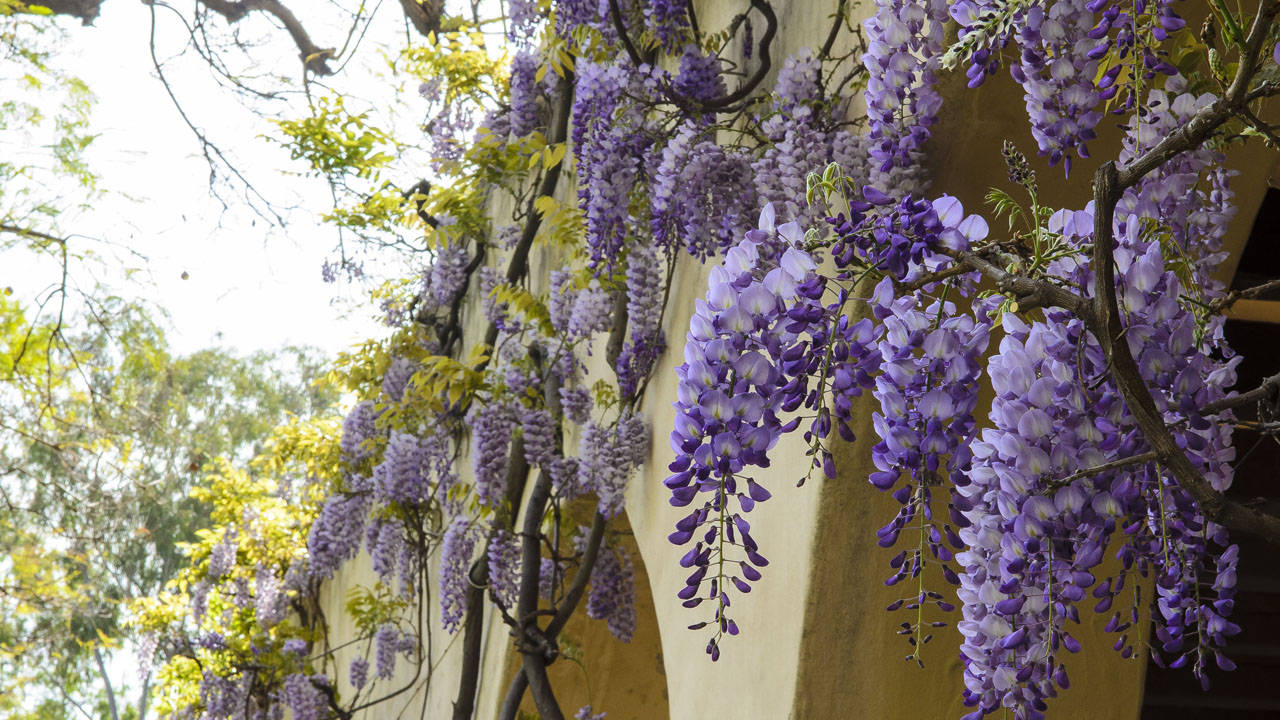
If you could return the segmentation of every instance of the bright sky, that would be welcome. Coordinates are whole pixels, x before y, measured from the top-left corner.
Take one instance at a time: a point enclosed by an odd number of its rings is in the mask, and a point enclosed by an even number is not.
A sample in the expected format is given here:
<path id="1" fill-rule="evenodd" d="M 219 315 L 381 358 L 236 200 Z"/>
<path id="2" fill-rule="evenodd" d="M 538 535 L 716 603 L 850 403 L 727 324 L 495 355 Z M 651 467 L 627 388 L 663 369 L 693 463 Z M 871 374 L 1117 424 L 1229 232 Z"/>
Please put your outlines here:
<path id="1" fill-rule="evenodd" d="M 385 331 L 370 316 L 364 287 L 322 282 L 321 266 L 336 245 L 336 230 L 320 225 L 320 216 L 332 204 L 327 187 L 321 180 L 282 173 L 281 168 L 301 169 L 282 148 L 262 139 L 272 126 L 243 107 L 240 97 L 217 85 L 203 60 L 193 55 L 175 60 L 187 35 L 176 13 L 159 9 L 156 36 L 160 60 L 173 60 L 165 72 L 188 115 L 225 151 L 266 197 L 293 210 L 286 212 L 287 226 L 273 228 L 227 192 L 232 208 L 225 211 L 209 190 L 209 166 L 155 74 L 149 52 L 150 13 L 143 3 L 108 0 L 92 28 L 71 27 L 68 36 L 75 50 L 54 60 L 87 83 L 97 98 L 91 122 L 98 136 L 86 158 L 109 192 L 90 210 L 60 219 L 61 229 L 105 241 L 74 240 L 142 272 L 112 281 L 119 293 L 143 297 L 171 313 L 172 343 L 183 352 L 217 343 L 244 351 L 305 343 L 332 353 Z M 266 60 L 261 71 L 290 75 L 296 82 L 301 65 L 283 30 L 247 20 L 241 23 L 250 37 L 259 32 L 274 41 L 253 51 Z M 318 46 L 341 45 L 347 28 L 317 23 L 310 29 Z M 400 28 L 393 5 L 381 13 L 383 21 L 370 35 L 386 37 Z M 297 117 L 304 102 L 298 97 L 265 107 L 280 116 Z M 10 263 L 5 282 L 20 287 L 31 280 Z M 370 70 L 352 65 L 342 80 L 372 79 Z M 370 40 L 360 51 L 368 66 L 379 58 Z M 51 281 L 47 267 L 39 280 Z"/>

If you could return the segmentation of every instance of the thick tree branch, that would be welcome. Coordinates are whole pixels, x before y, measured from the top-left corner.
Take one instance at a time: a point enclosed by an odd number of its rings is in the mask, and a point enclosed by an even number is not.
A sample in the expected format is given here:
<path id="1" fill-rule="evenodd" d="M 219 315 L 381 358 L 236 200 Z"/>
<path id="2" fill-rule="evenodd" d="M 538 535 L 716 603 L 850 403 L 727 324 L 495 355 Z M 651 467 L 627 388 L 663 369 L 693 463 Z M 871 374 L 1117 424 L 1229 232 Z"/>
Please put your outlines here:
<path id="1" fill-rule="evenodd" d="M 333 71 L 328 65 L 328 60 L 334 56 L 334 48 L 321 48 L 314 44 L 303 25 L 289 8 L 277 0 L 199 0 L 200 4 L 219 14 L 230 24 L 234 24 L 252 12 L 261 11 L 273 16 L 282 24 L 293 40 L 298 49 L 305 68 L 316 75 L 325 76 L 331 75 Z"/>
<path id="2" fill-rule="evenodd" d="M 439 32 L 444 9 L 444 0 L 400 0 L 400 4 L 406 17 L 418 32 L 425 37 L 429 37 Z"/>
<path id="3" fill-rule="evenodd" d="M 66 15 L 80 19 L 83 25 L 91 25 L 100 13 L 102 0 L 39 0 L 31 3 L 48 8 L 54 15 Z"/>
<path id="4" fill-rule="evenodd" d="M 528 686 L 528 682 L 522 667 L 517 671 L 510 684 L 498 716 L 498 720 L 514 720 L 525 692 Z"/>
<path id="5" fill-rule="evenodd" d="M 1116 182 L 1117 194 L 1133 186 L 1146 175 L 1180 153 L 1198 146 L 1209 138 L 1211 134 L 1253 100 L 1280 92 L 1280 84 L 1269 82 L 1250 87 L 1258 69 L 1259 57 L 1270 33 L 1272 23 L 1280 9 L 1280 4 L 1274 0 L 1264 0 L 1249 31 L 1233 80 L 1222 97 L 1201 111 L 1143 155 L 1137 158 L 1117 173 Z"/>
<path id="6" fill-rule="evenodd" d="M 521 578 L 517 608 L 522 627 L 517 642 L 523 655 L 523 674 L 528 682 L 539 714 L 545 720 L 563 720 L 563 715 L 546 674 L 546 665 L 554 660 L 558 652 L 554 638 L 537 627 L 537 617 L 541 555 L 541 526 L 545 509 L 550 498 L 551 488 L 551 474 L 540 474 L 531 494 L 523 522 Z"/>
<path id="7" fill-rule="evenodd" d="M 1191 463 L 1164 422 L 1129 348 L 1115 293 L 1113 220 L 1114 210 L 1122 192 L 1114 163 L 1108 162 L 1099 169 L 1095 177 L 1095 199 L 1093 265 L 1095 293 L 1092 307 L 1082 315 L 1097 338 L 1112 367 L 1112 375 L 1128 408 L 1145 438 L 1164 466 L 1195 500 L 1206 518 L 1233 530 L 1253 535 L 1280 546 L 1280 518 L 1230 500 L 1217 492 Z"/>
<path id="8" fill-rule="evenodd" d="M 736 104 L 748 98 L 763 81 L 771 69 L 771 43 L 776 35 L 778 23 L 777 16 L 768 0 L 750 0 L 751 7 L 760 12 L 766 20 L 766 28 L 758 44 L 759 65 L 755 72 L 734 92 L 705 100 L 700 100 L 684 96 L 668 84 L 663 87 L 664 94 L 677 105 L 683 108 L 692 108 L 703 111 L 728 111 Z M 652 64 L 651 60 L 642 57 L 631 38 L 623 21 L 619 0 L 609 0 L 610 18 L 628 57 L 634 65 Z"/>
<path id="9" fill-rule="evenodd" d="M 1280 279 L 1276 279 L 1258 285 L 1241 290 L 1232 290 L 1210 304 L 1209 308 L 1212 313 L 1220 312 L 1230 308 L 1236 302 L 1242 299 L 1253 299 L 1280 289 Z"/>
<path id="10" fill-rule="evenodd" d="M 1000 291 L 1014 298 L 1024 307 L 1057 306 L 1068 310 L 1078 315 L 1088 312 L 1088 302 L 1081 296 L 1065 288 L 1056 285 L 1045 279 L 1025 277 L 1005 270 L 975 251 L 959 251 L 942 249 L 941 252 L 957 260 L 970 268 L 979 272 L 994 282 Z M 944 277 L 955 273 L 945 271 Z M 929 278 L 933 281 L 941 278 Z"/>
<path id="11" fill-rule="evenodd" d="M 26 238 L 31 238 L 44 241 L 50 243 L 63 245 L 66 241 L 66 239 L 36 230 L 0 223 L 0 233 L 4 233 L 16 235 Z"/>
<path id="12" fill-rule="evenodd" d="M 1200 409 L 1200 414 L 1207 416 L 1229 409 L 1241 407 L 1263 401 L 1280 390 L 1280 372 L 1264 379 L 1257 387 L 1246 392 L 1226 397 L 1207 405 Z"/>
<path id="13" fill-rule="evenodd" d="M 524 457 L 523 440 L 518 436 L 510 445 L 504 504 L 485 545 L 483 552 L 473 565 L 469 573 L 469 584 L 466 595 L 466 612 L 464 616 L 463 654 L 458 693 L 454 703 L 453 720 L 469 720 L 473 715 L 476 692 L 478 688 L 483 635 L 483 612 L 485 591 L 489 583 L 488 551 L 498 528 L 513 529 L 515 519 L 518 515 L 530 468 Z"/>
<path id="14" fill-rule="evenodd" d="M 103 683 L 108 704 L 109 712 L 112 720 L 119 720 L 115 696 L 100 645 L 94 644 L 94 655 Z"/>
<path id="15" fill-rule="evenodd" d="M 568 590 L 562 599 L 555 615 L 544 632 L 553 639 L 562 631 L 579 604 L 592 574 L 602 543 L 607 520 L 603 515 L 597 512 L 588 537 L 587 545 L 574 578 Z"/>
<path id="16" fill-rule="evenodd" d="M 819 53 L 819 58 L 825 60 L 830 57 L 840 30 L 846 22 L 847 4 L 848 0 L 838 0 L 837 8 L 834 14 L 833 24 L 829 31 L 828 35 Z"/>

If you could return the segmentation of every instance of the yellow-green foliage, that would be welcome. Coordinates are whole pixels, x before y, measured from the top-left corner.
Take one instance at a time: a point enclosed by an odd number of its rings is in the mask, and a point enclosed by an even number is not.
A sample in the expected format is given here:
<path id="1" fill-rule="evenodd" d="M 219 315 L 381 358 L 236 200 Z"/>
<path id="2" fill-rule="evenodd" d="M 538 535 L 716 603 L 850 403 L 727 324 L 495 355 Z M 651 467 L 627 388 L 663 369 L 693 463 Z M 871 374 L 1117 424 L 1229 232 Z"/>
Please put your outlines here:
<path id="1" fill-rule="evenodd" d="M 290 149 L 292 158 L 305 160 L 313 172 L 323 175 L 348 174 L 361 178 L 375 178 L 392 159 L 395 148 L 391 139 L 383 130 L 369 125 L 369 113 L 352 113 L 346 109 L 344 95 L 336 94 L 321 97 L 312 107 L 312 115 L 299 120 L 276 120 L 277 125 L 287 137 L 283 144 Z"/>
<path id="2" fill-rule="evenodd" d="M 283 580 L 290 567 L 305 558 L 308 533 L 326 494 L 341 475 L 340 454 L 337 445 L 341 421 L 332 417 L 291 423 L 278 428 L 247 472 L 220 460 L 192 494 L 211 507 L 211 526 L 197 532 L 198 540 L 184 547 L 191 563 L 157 595 L 133 602 L 133 623 L 140 631 L 164 636 L 205 637 L 215 633 L 226 641 L 222 648 L 191 647 L 189 654 L 180 653 L 156 671 L 155 706 L 161 716 L 200 704 L 201 667 L 232 677 L 236 667 L 252 662 L 258 669 L 258 682 L 266 686 L 302 669 L 311 670 L 306 661 L 282 650 L 283 641 L 296 638 L 311 642 L 320 640 L 310 598 L 299 596 L 297 589 L 285 589 L 292 609 L 281 623 L 268 627 L 259 622 L 252 602 L 240 607 L 234 602 L 237 584 L 253 588 L 259 568 L 266 568 Z M 234 567 L 221 578 L 209 578 L 209 557 L 230 531 L 235 534 L 237 549 Z M 207 611 L 197 626 L 189 611 L 199 583 L 207 585 Z M 282 480 L 293 487 L 281 493 Z"/>

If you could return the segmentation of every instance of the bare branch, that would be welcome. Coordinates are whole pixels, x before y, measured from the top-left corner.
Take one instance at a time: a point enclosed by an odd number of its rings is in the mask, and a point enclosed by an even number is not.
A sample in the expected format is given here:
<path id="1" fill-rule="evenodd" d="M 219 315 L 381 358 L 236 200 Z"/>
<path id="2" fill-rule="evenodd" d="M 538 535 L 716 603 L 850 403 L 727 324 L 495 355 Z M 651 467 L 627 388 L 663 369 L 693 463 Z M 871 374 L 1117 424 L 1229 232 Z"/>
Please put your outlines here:
<path id="1" fill-rule="evenodd" d="M 328 65 L 328 60 L 334 56 L 334 48 L 321 48 L 315 45 L 306 30 L 293 12 L 278 0 L 199 0 L 199 3 L 223 16 L 229 24 L 234 24 L 252 12 L 259 11 L 272 15 L 282 24 L 293 40 L 298 49 L 305 68 L 316 75 L 325 76 L 332 74 L 332 70 Z"/>
<path id="2" fill-rule="evenodd" d="M 1232 290 L 1210 304 L 1209 308 L 1212 313 L 1220 312 L 1231 307 L 1237 301 L 1243 299 L 1253 299 L 1280 289 L 1280 279 L 1273 280 L 1242 290 Z"/>
<path id="3" fill-rule="evenodd" d="M 1280 372 L 1264 379 L 1257 387 L 1244 393 L 1233 395 L 1208 404 L 1200 409 L 1200 414 L 1208 416 L 1226 410 L 1250 405 L 1264 400 L 1280 390 Z"/>
<path id="4" fill-rule="evenodd" d="M 1045 279 L 1027 277 L 1006 271 L 977 252 L 948 250 L 944 249 L 941 252 L 957 260 L 994 281 L 999 290 L 1017 299 L 1020 304 L 1026 307 L 1054 306 L 1061 307 L 1079 315 L 1088 311 L 1088 302 L 1081 296 L 1067 289 L 1054 284 Z"/>
<path id="5" fill-rule="evenodd" d="M 439 32 L 444 8 L 444 0 L 400 0 L 401 6 L 407 18 L 417 31 L 426 38 Z"/>

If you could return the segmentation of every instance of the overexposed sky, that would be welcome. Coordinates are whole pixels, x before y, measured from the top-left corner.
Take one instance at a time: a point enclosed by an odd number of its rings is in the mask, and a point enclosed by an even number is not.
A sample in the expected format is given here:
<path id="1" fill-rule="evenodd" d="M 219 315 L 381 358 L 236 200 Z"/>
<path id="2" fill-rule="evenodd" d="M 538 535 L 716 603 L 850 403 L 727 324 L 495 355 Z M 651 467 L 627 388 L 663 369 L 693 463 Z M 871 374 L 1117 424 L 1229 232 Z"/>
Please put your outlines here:
<path id="1" fill-rule="evenodd" d="M 78 245 L 106 257 L 103 266 L 132 270 L 128 276 L 116 272 L 104 279 L 117 293 L 141 297 L 170 312 L 171 341 L 181 352 L 217 344 L 244 351 L 294 344 L 313 345 L 331 353 L 386 331 L 373 318 L 364 286 L 322 282 L 321 265 L 337 244 L 336 230 L 321 224 L 320 215 L 332 206 L 325 182 L 297 175 L 303 164 L 290 161 L 287 150 L 264 139 L 272 124 L 246 108 L 242 97 L 219 85 L 203 59 L 190 52 L 179 58 L 188 33 L 175 12 L 157 9 L 156 45 L 168 79 L 187 113 L 271 202 L 285 208 L 286 227 L 274 227 L 247 207 L 235 188 L 226 189 L 227 209 L 210 194 L 208 162 L 156 76 L 149 51 L 150 9 L 143 3 L 107 0 L 93 27 L 68 26 L 68 48 L 54 56 L 55 64 L 85 81 L 96 97 L 90 128 L 97 136 L 86 156 L 106 192 L 91 208 L 62 215 L 58 225 Z M 306 105 L 299 93 L 301 64 L 289 36 L 262 17 L 249 16 L 236 27 L 250 41 L 264 42 L 251 50 L 257 66 L 244 65 L 244 71 L 288 75 L 294 92 L 291 98 L 257 104 L 268 116 L 299 117 Z M 381 64 L 377 40 L 393 41 L 402 26 L 395 4 L 383 9 L 356 59 L 333 84 L 339 87 L 389 88 L 388 83 L 372 75 Z M 3 282 L 31 295 L 57 278 L 54 267 L 8 262 L 1 269 Z M 318 46 L 342 45 L 348 27 L 299 11 Z"/>

